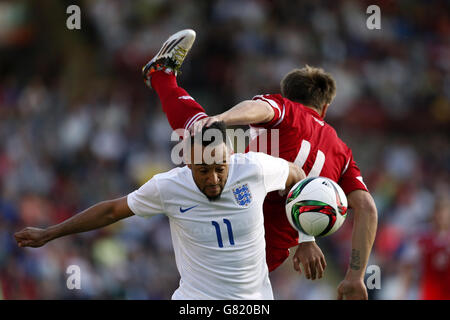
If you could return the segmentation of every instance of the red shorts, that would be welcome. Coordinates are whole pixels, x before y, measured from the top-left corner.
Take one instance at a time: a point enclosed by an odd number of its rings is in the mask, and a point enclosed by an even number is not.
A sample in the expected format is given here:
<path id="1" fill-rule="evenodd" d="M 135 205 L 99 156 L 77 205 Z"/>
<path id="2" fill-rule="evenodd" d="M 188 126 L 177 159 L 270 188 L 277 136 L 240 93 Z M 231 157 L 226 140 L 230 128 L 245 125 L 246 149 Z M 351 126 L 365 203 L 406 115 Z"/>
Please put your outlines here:
<path id="1" fill-rule="evenodd" d="M 266 247 L 266 261 L 268 266 L 269 272 L 271 272 L 281 265 L 289 256 L 289 249 L 284 249 L 272 247 Z"/>

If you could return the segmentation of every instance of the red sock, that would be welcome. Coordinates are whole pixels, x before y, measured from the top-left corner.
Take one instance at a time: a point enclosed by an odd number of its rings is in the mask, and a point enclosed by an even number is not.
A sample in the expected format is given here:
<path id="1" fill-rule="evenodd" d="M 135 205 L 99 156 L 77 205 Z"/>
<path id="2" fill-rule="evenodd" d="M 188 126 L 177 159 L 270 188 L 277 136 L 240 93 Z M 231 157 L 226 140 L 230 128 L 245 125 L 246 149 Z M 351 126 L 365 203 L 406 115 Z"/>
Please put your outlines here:
<path id="1" fill-rule="evenodd" d="M 152 88 L 156 91 L 162 104 L 163 111 L 164 111 L 173 130 L 183 128 L 187 130 L 193 123 L 200 119 L 207 117 L 205 111 L 202 106 L 195 101 L 183 88 L 178 87 L 176 77 L 172 74 L 165 73 L 164 70 L 153 72 L 151 79 Z"/>

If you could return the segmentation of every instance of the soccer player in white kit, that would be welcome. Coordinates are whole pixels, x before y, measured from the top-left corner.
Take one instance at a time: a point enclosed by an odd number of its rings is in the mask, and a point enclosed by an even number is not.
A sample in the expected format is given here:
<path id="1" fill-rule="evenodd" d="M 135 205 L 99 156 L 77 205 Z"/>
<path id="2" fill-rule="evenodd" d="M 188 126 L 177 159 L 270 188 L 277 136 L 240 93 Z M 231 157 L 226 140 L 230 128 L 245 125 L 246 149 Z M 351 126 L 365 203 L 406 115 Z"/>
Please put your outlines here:
<path id="1" fill-rule="evenodd" d="M 265 245 L 263 219 L 263 203 L 267 193 L 276 190 L 288 190 L 297 182 L 306 177 L 303 170 L 281 158 L 277 158 L 261 153 L 232 154 L 226 143 L 225 127 L 223 123 L 217 123 L 204 130 L 218 130 L 222 140 L 213 139 L 215 145 L 209 155 L 218 161 L 207 160 L 203 151 L 199 162 L 194 157 L 195 142 L 191 146 L 191 162 L 186 166 L 156 175 L 137 190 L 122 198 L 101 202 L 81 212 L 61 223 L 44 229 L 34 228 L 25 228 L 14 235 L 19 247 L 40 247 L 49 241 L 62 236 L 97 229 L 133 215 L 148 217 L 162 213 L 166 214 L 169 220 L 177 267 L 181 276 L 179 288 L 172 294 L 172 299 L 273 299 L 273 295 L 265 257 Z M 201 150 L 205 151 L 213 143 L 201 139 Z M 193 137 L 188 141 L 194 141 Z"/>

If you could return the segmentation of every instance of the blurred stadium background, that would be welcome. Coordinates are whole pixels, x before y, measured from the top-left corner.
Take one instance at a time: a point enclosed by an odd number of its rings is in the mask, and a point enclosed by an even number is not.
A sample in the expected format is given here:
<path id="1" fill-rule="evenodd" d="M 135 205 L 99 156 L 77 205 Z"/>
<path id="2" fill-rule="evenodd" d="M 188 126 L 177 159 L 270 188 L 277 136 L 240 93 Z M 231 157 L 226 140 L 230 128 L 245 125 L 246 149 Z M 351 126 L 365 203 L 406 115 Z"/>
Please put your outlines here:
<path id="1" fill-rule="evenodd" d="M 369 264 L 379 265 L 381 272 L 381 290 L 368 290 L 371 299 L 420 299 L 421 261 L 413 268 L 412 286 L 405 287 L 405 265 L 408 261 L 408 248 L 422 231 L 430 229 L 435 203 L 449 200 L 450 46 L 449 2 L 445 1 L 273 1 L 257 0 L 175 1 L 152 0 L 30 1 L 0 1 L 0 299 L 169 299 L 179 282 L 166 218 L 161 216 L 150 219 L 132 218 L 102 230 L 60 239 L 39 249 L 18 249 L 12 234 L 25 226 L 47 226 L 61 221 L 96 202 L 125 195 L 141 185 L 154 174 L 171 168 L 169 135 L 170 130 L 156 95 L 145 87 L 141 78 L 141 67 L 172 32 L 188 27 L 197 30 L 197 41 L 178 80 L 211 115 L 227 109 L 239 101 L 261 93 L 278 92 L 279 80 L 286 71 L 307 64 L 323 67 L 336 78 L 338 90 L 327 119 L 351 148 L 377 204 L 379 215 L 379 229 Z M 290 260 L 271 274 L 275 297 L 279 299 L 335 299 L 337 285 L 344 275 L 350 251 L 351 217 L 337 234 L 318 240 L 328 262 L 325 279 L 309 282 L 295 273 Z M 65 269 L 72 264 L 80 265 L 82 274 L 82 290 L 67 290 Z M 382 30 L 367 30 L 365 9 L 372 3 L 381 7 Z M 81 9 L 81 30 L 67 30 L 66 7 L 77 3 Z M 449 252 L 443 266 L 449 271 Z"/>

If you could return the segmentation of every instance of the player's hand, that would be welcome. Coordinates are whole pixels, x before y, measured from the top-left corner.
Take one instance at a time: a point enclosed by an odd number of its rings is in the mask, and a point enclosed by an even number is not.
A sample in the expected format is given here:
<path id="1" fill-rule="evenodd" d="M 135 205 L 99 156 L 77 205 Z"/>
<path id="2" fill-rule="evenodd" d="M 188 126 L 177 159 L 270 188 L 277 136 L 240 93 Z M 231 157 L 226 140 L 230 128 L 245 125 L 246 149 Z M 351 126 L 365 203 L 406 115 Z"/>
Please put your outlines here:
<path id="1" fill-rule="evenodd" d="M 204 118 L 197 121 L 190 127 L 190 132 L 192 136 L 202 131 L 202 128 L 206 126 L 207 127 L 208 127 L 215 122 L 221 121 L 221 118 L 218 116 L 212 116 L 210 117 Z"/>
<path id="2" fill-rule="evenodd" d="M 338 296 L 337 299 L 340 300 L 368 300 L 368 295 L 366 287 L 363 279 L 359 277 L 355 278 L 350 278 L 346 276 L 346 277 L 339 285 L 337 289 Z"/>
<path id="3" fill-rule="evenodd" d="M 325 258 L 321 250 L 314 240 L 310 242 L 304 242 L 299 244 L 294 255 L 293 259 L 294 269 L 301 274 L 300 264 L 302 264 L 305 275 L 306 278 L 313 280 L 322 278 L 324 271 L 326 267 L 326 263 Z"/>
<path id="4" fill-rule="evenodd" d="M 47 243 L 49 239 L 46 230 L 44 229 L 28 227 L 16 233 L 15 232 L 14 237 L 19 247 L 40 247 Z"/>

